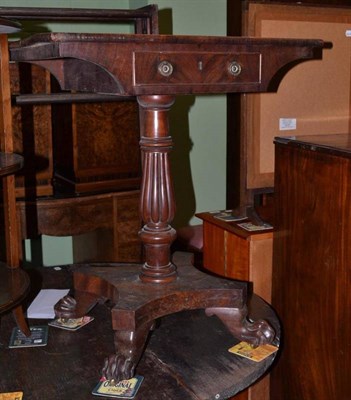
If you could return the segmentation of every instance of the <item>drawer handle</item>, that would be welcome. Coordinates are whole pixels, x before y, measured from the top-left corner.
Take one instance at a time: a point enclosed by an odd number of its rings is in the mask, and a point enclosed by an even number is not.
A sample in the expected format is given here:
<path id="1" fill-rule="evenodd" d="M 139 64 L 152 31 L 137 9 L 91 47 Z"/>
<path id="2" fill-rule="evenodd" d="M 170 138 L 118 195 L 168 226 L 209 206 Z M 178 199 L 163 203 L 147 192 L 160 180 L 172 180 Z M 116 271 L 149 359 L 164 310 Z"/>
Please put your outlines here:
<path id="1" fill-rule="evenodd" d="M 242 67 L 238 62 L 234 61 L 232 62 L 231 62 L 228 68 L 230 74 L 232 74 L 234 76 L 239 76 L 242 71 Z"/>
<path id="2" fill-rule="evenodd" d="M 173 74 L 173 67 L 171 63 L 167 61 L 163 61 L 159 63 L 158 68 L 159 73 L 163 76 L 168 77 Z"/>

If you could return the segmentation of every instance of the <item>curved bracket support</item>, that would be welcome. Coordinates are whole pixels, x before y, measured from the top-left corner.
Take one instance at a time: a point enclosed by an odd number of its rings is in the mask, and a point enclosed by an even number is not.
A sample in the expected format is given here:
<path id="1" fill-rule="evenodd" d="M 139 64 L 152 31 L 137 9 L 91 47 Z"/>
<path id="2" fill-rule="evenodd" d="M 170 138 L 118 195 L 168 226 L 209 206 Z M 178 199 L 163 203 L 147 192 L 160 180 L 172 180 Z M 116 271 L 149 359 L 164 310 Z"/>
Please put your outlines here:
<path id="1" fill-rule="evenodd" d="M 48 70 L 57 80 L 62 90 L 70 90 L 84 92 L 125 95 L 123 87 L 117 78 L 101 65 L 84 60 L 72 58 L 61 58 L 59 59 L 54 59 L 31 61 L 30 63 L 40 66 Z"/>

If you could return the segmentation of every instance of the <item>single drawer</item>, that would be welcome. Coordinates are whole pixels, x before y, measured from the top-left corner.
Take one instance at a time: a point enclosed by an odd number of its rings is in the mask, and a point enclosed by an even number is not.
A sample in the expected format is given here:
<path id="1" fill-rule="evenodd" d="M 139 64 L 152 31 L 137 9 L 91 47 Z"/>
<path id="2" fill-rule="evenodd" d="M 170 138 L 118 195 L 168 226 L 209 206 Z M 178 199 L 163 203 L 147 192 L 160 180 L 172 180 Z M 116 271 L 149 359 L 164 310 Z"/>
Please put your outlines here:
<path id="1" fill-rule="evenodd" d="M 186 85 L 206 85 L 255 83 L 254 84 L 260 83 L 261 73 L 261 53 L 225 53 L 203 52 L 134 52 L 134 85 L 173 85 L 177 86 Z"/>

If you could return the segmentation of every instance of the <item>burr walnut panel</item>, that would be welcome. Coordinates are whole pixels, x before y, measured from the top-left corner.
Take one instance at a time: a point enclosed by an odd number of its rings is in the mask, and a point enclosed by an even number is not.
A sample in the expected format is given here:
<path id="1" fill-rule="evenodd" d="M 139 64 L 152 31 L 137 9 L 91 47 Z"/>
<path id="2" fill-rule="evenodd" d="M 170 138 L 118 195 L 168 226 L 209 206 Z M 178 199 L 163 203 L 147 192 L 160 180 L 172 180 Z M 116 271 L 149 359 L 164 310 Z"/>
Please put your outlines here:
<path id="1" fill-rule="evenodd" d="M 138 109 L 135 101 L 123 101 L 125 102 L 101 103 L 87 103 L 68 105 L 55 105 L 54 149 L 55 161 L 55 186 L 57 191 L 76 193 L 83 193 L 99 191 L 137 189 L 140 184 L 140 167 Z"/>

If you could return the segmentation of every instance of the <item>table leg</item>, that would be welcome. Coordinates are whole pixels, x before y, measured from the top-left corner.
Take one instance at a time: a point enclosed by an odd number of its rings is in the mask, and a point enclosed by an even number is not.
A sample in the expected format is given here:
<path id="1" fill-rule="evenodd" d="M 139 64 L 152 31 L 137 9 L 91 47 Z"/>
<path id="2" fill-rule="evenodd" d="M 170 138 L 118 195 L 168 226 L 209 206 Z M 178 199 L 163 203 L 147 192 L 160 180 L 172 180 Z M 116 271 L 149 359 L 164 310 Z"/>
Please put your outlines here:
<path id="1" fill-rule="evenodd" d="M 143 172 L 140 205 L 141 216 L 145 224 L 140 233 L 140 237 L 143 243 L 145 252 L 145 262 L 141 269 L 140 279 L 145 282 L 163 284 L 168 283 L 176 279 L 177 275 L 175 266 L 171 263 L 170 252 L 170 247 L 176 236 L 176 232 L 170 225 L 175 213 L 175 204 L 172 179 L 170 169 L 169 154 L 173 146 L 172 139 L 169 134 L 168 113 L 175 100 L 175 96 L 167 96 L 150 95 L 138 97 L 140 116 L 140 145 L 142 156 Z"/>
<path id="2" fill-rule="evenodd" d="M 205 309 L 207 316 L 211 316 L 216 315 L 226 326 L 233 336 L 250 343 L 256 347 L 273 341 L 275 336 L 275 332 L 265 320 L 258 320 L 251 323 L 247 318 L 247 308 L 245 307 L 240 309 L 215 307 Z"/>
<path id="3" fill-rule="evenodd" d="M 174 215 L 175 205 L 169 159 L 172 143 L 168 127 L 168 113 L 174 101 L 174 96 L 164 95 L 139 96 L 141 135 L 140 143 L 142 155 L 143 171 L 140 206 L 141 215 L 145 224 L 139 233 L 145 249 L 145 262 L 141 267 L 129 264 L 92 264 L 80 267 L 74 274 L 74 283 L 75 289 L 85 303 L 89 303 L 89 297 L 83 294 L 94 293 L 97 297 L 108 298 L 116 304 L 112 309 L 112 325 L 115 332 L 115 353 L 106 358 L 103 373 L 110 379 L 118 380 L 131 378 L 143 352 L 150 329 L 158 318 L 184 310 L 207 309 L 207 314 L 218 316 L 234 336 L 241 340 L 246 340 L 255 345 L 272 342 L 274 335 L 273 329 L 264 321 L 249 322 L 247 318 L 247 287 L 246 283 L 233 281 L 213 276 L 200 271 L 190 265 L 177 268 L 171 261 L 170 247 L 176 236 L 175 230 L 170 225 Z M 71 303 L 67 302 L 61 306 L 61 312 L 67 312 Z"/>
<path id="4" fill-rule="evenodd" d="M 102 371 L 103 376 L 109 379 L 115 379 L 116 381 L 128 379 L 134 376 L 136 367 L 143 353 L 149 332 L 154 325 L 154 321 L 149 321 L 136 330 L 115 330 L 115 341 L 116 354 L 111 355 L 105 359 L 105 362 Z"/>
<path id="5" fill-rule="evenodd" d="M 17 325 L 22 332 L 22 333 L 26 335 L 27 337 L 31 335 L 31 333 L 28 325 L 26 320 L 25 319 L 22 306 L 20 305 L 19 305 L 13 309 L 12 312 L 15 319 Z"/>

